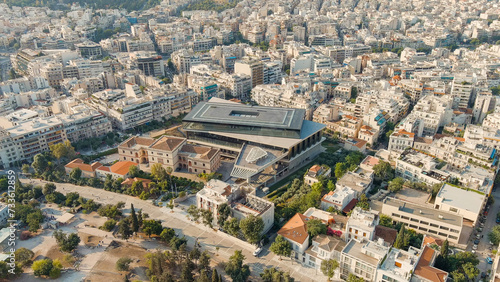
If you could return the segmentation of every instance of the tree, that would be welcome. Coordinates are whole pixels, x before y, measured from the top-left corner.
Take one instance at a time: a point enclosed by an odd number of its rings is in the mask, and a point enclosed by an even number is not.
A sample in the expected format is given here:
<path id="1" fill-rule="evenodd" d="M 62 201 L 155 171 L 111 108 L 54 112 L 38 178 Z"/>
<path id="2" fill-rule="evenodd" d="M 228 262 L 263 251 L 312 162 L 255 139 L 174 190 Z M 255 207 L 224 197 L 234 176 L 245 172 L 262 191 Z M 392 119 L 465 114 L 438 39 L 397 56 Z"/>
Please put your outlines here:
<path id="1" fill-rule="evenodd" d="M 130 214 L 131 222 L 131 226 L 132 232 L 138 232 L 139 228 L 139 225 L 137 217 L 133 204 L 131 204 L 131 216 Z"/>
<path id="2" fill-rule="evenodd" d="M 340 179 L 345 173 L 347 169 L 346 164 L 342 162 L 340 162 L 335 165 L 335 171 L 334 169 L 335 177 L 338 179 Z"/>
<path id="3" fill-rule="evenodd" d="M 241 220 L 239 226 L 243 234 L 248 242 L 252 244 L 255 244 L 259 242 L 261 238 L 261 234 L 264 228 L 264 223 L 261 217 L 258 217 L 253 215 L 249 215 L 249 216 Z"/>
<path id="4" fill-rule="evenodd" d="M 238 220 L 235 218 L 231 218 L 231 219 L 225 222 L 224 225 L 223 229 L 230 234 L 235 237 L 238 237 L 240 229 Z"/>
<path id="5" fill-rule="evenodd" d="M 188 215 L 195 221 L 199 221 L 198 220 L 200 216 L 200 210 L 194 205 L 190 205 L 187 210 Z"/>
<path id="6" fill-rule="evenodd" d="M 330 259 L 328 260 L 323 260 L 321 264 L 321 269 L 322 273 L 328 277 L 328 281 L 329 280 L 334 276 L 335 272 L 335 271 L 339 266 L 338 260 Z"/>
<path id="7" fill-rule="evenodd" d="M 277 269 L 278 268 L 274 267 L 272 268 L 268 268 L 264 269 L 264 272 L 259 274 L 261 277 L 263 282 L 293 282 L 294 280 L 287 271 L 287 273 L 285 273 Z"/>
<path id="8" fill-rule="evenodd" d="M 159 220 L 145 220 L 144 222 L 143 220 L 143 225 L 142 229 L 144 233 L 150 237 L 151 237 L 152 234 L 156 235 L 160 235 L 163 230 L 161 223 Z"/>
<path id="9" fill-rule="evenodd" d="M 48 169 L 48 162 L 45 156 L 41 154 L 37 154 L 36 156 L 35 154 L 34 160 L 32 164 L 32 166 L 35 171 L 35 173 L 40 175 Z"/>
<path id="10" fill-rule="evenodd" d="M 67 155 L 67 149 L 64 143 L 57 143 L 59 144 L 50 145 L 49 148 L 52 154 L 58 161 L 58 164 L 61 158 Z"/>
<path id="11" fill-rule="evenodd" d="M 330 191 L 334 191 L 336 189 L 335 185 L 332 180 L 329 180 L 327 183 L 327 190 Z"/>
<path id="12" fill-rule="evenodd" d="M 212 273 L 212 277 L 211 281 L 213 282 L 217 282 L 219 281 L 219 277 L 216 269 L 214 268 Z"/>
<path id="13" fill-rule="evenodd" d="M 209 270 L 210 262 L 211 259 L 210 256 L 206 250 L 201 253 L 198 264 L 199 264 L 199 269 L 202 269 Z"/>
<path id="14" fill-rule="evenodd" d="M 137 177 L 139 175 L 139 171 L 137 167 L 137 166 L 134 165 L 129 167 L 129 171 L 128 173 L 130 177 Z"/>
<path id="15" fill-rule="evenodd" d="M 77 167 L 78 168 L 74 168 L 70 173 L 69 176 L 73 181 L 78 182 L 76 181 L 80 180 L 82 174 L 82 170 L 81 169 Z"/>
<path id="16" fill-rule="evenodd" d="M 449 251 L 449 243 L 447 239 L 443 242 L 443 243 L 441 247 L 440 253 L 442 257 L 446 259 L 448 257 Z"/>
<path id="17" fill-rule="evenodd" d="M 17 262 L 23 267 L 29 264 L 34 255 L 34 252 L 30 250 L 23 247 L 21 247 L 15 251 L 15 255 L 16 261 Z"/>
<path id="18" fill-rule="evenodd" d="M 164 167 L 159 163 L 155 163 L 151 168 L 151 174 L 156 180 L 160 182 L 165 180 L 167 173 Z"/>
<path id="19" fill-rule="evenodd" d="M 290 256 L 292 248 L 290 242 L 286 240 L 283 236 L 279 235 L 278 235 L 275 240 L 271 245 L 269 250 L 278 255 L 280 260 L 282 256 L 286 256 L 286 257 Z"/>
<path id="20" fill-rule="evenodd" d="M 322 220 L 316 219 L 310 219 L 312 220 L 308 220 L 306 224 L 307 226 L 307 232 L 310 234 L 311 238 L 312 238 L 320 234 L 326 234 L 327 227 L 325 227 L 327 226 L 320 221 Z"/>
<path id="21" fill-rule="evenodd" d="M 55 184 L 51 183 L 46 183 L 43 188 L 42 191 L 43 195 L 47 195 L 51 194 L 55 192 L 56 188 Z"/>
<path id="22" fill-rule="evenodd" d="M 456 282 L 467 282 L 467 280 L 464 274 L 458 270 L 454 270 L 456 271 L 451 272 L 451 276 L 453 277 L 453 281 Z"/>
<path id="23" fill-rule="evenodd" d="M 214 218 L 213 216 L 213 212 L 210 210 L 206 210 L 205 209 L 201 210 L 201 211 L 203 222 L 203 223 L 205 226 L 209 226 L 211 228 L 213 227 L 212 224 Z"/>
<path id="24" fill-rule="evenodd" d="M 175 231 L 174 229 L 170 228 L 163 228 L 162 233 L 161 231 L 160 238 L 165 242 L 169 242 L 176 236 Z"/>
<path id="25" fill-rule="evenodd" d="M 350 274 L 349 275 L 346 281 L 349 282 L 362 282 L 366 281 L 362 278 L 359 278 L 353 274 L 352 273 Z"/>
<path id="26" fill-rule="evenodd" d="M 210 279 L 207 274 L 207 270 L 203 269 L 202 269 L 199 276 L 196 280 L 196 282 L 210 282 Z"/>
<path id="27" fill-rule="evenodd" d="M 34 271 L 34 275 L 37 276 L 48 276 L 53 267 L 53 261 L 50 259 L 42 259 L 34 262 L 32 266 L 32 270 Z"/>
<path id="28" fill-rule="evenodd" d="M 113 219 L 110 219 L 106 221 L 100 228 L 101 229 L 109 232 L 115 227 L 117 222 Z"/>
<path id="29" fill-rule="evenodd" d="M 217 210 L 218 213 L 217 224 L 222 227 L 229 216 L 231 211 L 229 205 L 226 203 L 220 204 Z"/>
<path id="30" fill-rule="evenodd" d="M 393 221 L 391 217 L 384 214 L 380 214 L 380 216 L 379 225 L 391 228 L 393 228 Z"/>
<path id="31" fill-rule="evenodd" d="M 68 235 L 68 234 L 64 233 L 60 230 L 58 230 L 53 233 L 53 237 L 55 237 L 59 247 L 61 251 L 66 252 L 71 252 L 76 249 L 81 240 L 77 233 L 72 233 Z"/>
<path id="32" fill-rule="evenodd" d="M 497 247 L 500 242 L 500 225 L 495 225 L 497 226 L 494 226 L 488 235 L 489 240 Z"/>
<path id="33" fill-rule="evenodd" d="M 29 231 L 32 232 L 36 232 L 41 228 L 40 223 L 43 222 L 44 217 L 40 210 L 36 210 L 35 212 L 28 214 L 27 219 L 27 223 L 29 227 Z"/>
<path id="34" fill-rule="evenodd" d="M 382 180 L 385 180 L 392 179 L 394 175 L 393 169 L 389 163 L 384 161 L 381 161 L 373 167 L 374 173 L 376 177 Z"/>
<path id="35" fill-rule="evenodd" d="M 245 282 L 249 276 L 250 274 L 250 270 L 248 265 L 244 265 L 243 262 L 245 258 L 246 257 L 242 254 L 241 250 L 236 250 L 232 256 L 230 257 L 228 262 L 225 267 L 225 272 L 232 278 L 233 282 Z"/>
<path id="36" fill-rule="evenodd" d="M 129 266 L 132 261 L 133 260 L 127 257 L 123 257 L 119 259 L 118 260 L 116 263 L 116 269 L 119 271 L 127 271 L 129 270 Z"/>
<path id="37" fill-rule="evenodd" d="M 181 274 L 181 280 L 179 281 L 185 282 L 189 282 L 194 281 L 192 272 L 194 268 L 194 265 L 192 261 L 190 260 L 185 260 L 182 267 Z"/>
<path id="38" fill-rule="evenodd" d="M 394 247 L 398 249 L 402 249 L 405 245 L 404 243 L 405 229 L 405 225 L 402 225 L 396 238 L 394 245 Z"/>
<path id="39" fill-rule="evenodd" d="M 133 233 L 132 228 L 131 230 L 130 222 L 128 218 L 125 218 L 121 220 L 119 224 L 119 228 L 118 232 L 122 237 L 123 239 L 127 240 Z"/>
<path id="40" fill-rule="evenodd" d="M 396 178 L 389 182 L 388 189 L 390 191 L 396 193 L 400 191 L 403 187 L 404 183 L 405 182 L 403 178 L 399 177 Z"/>
<path id="41" fill-rule="evenodd" d="M 475 265 L 470 262 L 468 262 L 464 264 L 463 263 L 462 267 L 466 276 L 471 280 L 475 281 L 475 279 L 479 274 L 479 270 Z"/>
<path id="42" fill-rule="evenodd" d="M 30 171 L 30 166 L 27 164 L 23 164 L 22 167 L 22 172 L 26 174 L 28 174 Z"/>
<path id="43" fill-rule="evenodd" d="M 174 205 L 173 199 L 170 199 L 169 203 L 166 205 L 171 209 L 171 213 L 172 211 L 173 213 Z"/>

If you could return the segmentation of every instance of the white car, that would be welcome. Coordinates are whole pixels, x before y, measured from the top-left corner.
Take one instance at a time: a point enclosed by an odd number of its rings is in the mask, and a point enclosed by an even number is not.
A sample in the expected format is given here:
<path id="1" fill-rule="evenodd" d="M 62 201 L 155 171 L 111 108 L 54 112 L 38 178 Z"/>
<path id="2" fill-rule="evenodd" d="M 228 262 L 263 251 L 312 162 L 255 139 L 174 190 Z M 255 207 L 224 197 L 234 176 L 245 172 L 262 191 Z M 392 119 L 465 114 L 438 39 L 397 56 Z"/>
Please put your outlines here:
<path id="1" fill-rule="evenodd" d="M 263 249 L 264 248 L 261 247 L 257 248 L 254 252 L 253 254 L 256 258 L 262 251 Z"/>
<path id="2" fill-rule="evenodd" d="M 475 250 L 477 250 L 478 246 L 479 245 L 473 245 L 472 249 Z"/>

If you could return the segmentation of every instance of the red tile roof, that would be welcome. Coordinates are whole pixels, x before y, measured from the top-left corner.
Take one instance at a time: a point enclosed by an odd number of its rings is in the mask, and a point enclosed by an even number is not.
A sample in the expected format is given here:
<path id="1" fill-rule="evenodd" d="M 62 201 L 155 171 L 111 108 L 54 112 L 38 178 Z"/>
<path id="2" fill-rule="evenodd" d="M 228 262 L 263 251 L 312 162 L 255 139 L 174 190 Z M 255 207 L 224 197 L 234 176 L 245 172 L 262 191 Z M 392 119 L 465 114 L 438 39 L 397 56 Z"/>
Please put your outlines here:
<path id="1" fill-rule="evenodd" d="M 448 273 L 442 270 L 436 268 L 431 265 L 434 257 L 435 251 L 431 248 L 429 246 L 425 246 L 420 259 L 415 269 L 415 275 L 426 279 L 430 281 L 437 282 L 443 282 L 447 280 Z"/>
<path id="2" fill-rule="evenodd" d="M 66 165 L 65 164 L 65 168 L 73 169 L 75 168 L 79 168 L 83 171 L 91 172 L 95 172 L 96 169 L 102 166 L 102 164 L 98 162 L 94 162 L 93 164 L 85 164 L 83 160 L 78 158 L 76 159 L 75 159 Z"/>
<path id="3" fill-rule="evenodd" d="M 280 235 L 292 241 L 302 244 L 305 242 L 308 237 L 307 228 L 307 224 L 306 226 L 307 219 L 303 214 L 297 213 L 278 231 L 278 235 Z"/>

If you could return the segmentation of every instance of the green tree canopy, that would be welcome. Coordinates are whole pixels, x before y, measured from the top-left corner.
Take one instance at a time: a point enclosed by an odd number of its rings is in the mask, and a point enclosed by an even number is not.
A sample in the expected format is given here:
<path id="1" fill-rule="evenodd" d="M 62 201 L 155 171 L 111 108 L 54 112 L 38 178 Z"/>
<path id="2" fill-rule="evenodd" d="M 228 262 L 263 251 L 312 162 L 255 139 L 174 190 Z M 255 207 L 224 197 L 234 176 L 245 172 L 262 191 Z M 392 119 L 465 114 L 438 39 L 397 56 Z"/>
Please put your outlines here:
<path id="1" fill-rule="evenodd" d="M 240 221 L 240 228 L 247 241 L 252 244 L 255 244 L 259 242 L 261 238 L 261 235 L 264 229 L 264 223 L 261 217 L 253 216 L 255 215 L 250 215 Z"/>
<path id="2" fill-rule="evenodd" d="M 240 250 L 236 250 L 232 256 L 230 257 L 228 262 L 225 267 L 225 272 L 232 278 L 233 282 L 245 282 L 250 275 L 250 269 L 248 265 L 244 264 L 243 263 L 245 259 L 245 257 Z"/>
<path id="3" fill-rule="evenodd" d="M 278 235 L 275 240 L 271 245 L 269 249 L 271 251 L 280 257 L 282 256 L 289 257 L 291 253 L 292 247 L 289 241 L 286 240 L 283 236 L 279 235 Z"/>

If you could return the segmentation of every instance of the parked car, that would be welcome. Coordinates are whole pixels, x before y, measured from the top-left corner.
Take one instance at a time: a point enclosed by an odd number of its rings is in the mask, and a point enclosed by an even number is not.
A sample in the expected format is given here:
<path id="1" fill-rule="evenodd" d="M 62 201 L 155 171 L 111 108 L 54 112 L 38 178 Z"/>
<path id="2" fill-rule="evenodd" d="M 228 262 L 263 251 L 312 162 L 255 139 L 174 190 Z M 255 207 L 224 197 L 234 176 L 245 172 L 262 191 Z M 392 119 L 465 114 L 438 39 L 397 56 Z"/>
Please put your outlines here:
<path id="1" fill-rule="evenodd" d="M 487 263 L 489 264 L 493 264 L 493 259 L 491 257 L 487 257 L 486 260 Z"/>
<path id="2" fill-rule="evenodd" d="M 477 238 L 474 242 L 475 245 L 478 245 L 480 242 L 479 238 L 478 240 Z"/>
<path id="3" fill-rule="evenodd" d="M 481 274 L 481 278 L 483 279 L 487 277 L 487 276 L 486 272 L 482 272 Z"/>
<path id="4" fill-rule="evenodd" d="M 472 249 L 475 250 L 477 250 L 478 246 L 479 245 L 474 244 L 476 245 L 473 245 Z"/>
<path id="5" fill-rule="evenodd" d="M 261 247 L 260 247 L 256 249 L 253 254 L 255 257 L 258 257 L 261 252 L 262 252 L 263 248 Z"/>

